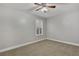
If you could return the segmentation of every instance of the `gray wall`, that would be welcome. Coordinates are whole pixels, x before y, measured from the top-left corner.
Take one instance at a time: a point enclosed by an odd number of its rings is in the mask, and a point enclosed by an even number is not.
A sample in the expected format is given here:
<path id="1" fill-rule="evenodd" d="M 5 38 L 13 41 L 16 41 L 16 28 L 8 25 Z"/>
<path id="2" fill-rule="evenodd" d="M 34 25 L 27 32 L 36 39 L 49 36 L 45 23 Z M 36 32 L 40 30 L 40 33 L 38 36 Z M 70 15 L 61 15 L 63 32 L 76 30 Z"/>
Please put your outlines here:
<path id="1" fill-rule="evenodd" d="M 15 46 L 29 42 L 37 40 L 36 38 L 35 40 L 35 19 L 42 19 L 31 15 L 27 13 L 21 12 L 20 11 L 5 7 L 0 7 L 0 50 Z"/>
<path id="2" fill-rule="evenodd" d="M 77 43 L 79 44 L 79 10 L 73 10 L 73 12 L 71 8 L 70 11 L 65 11 L 67 12 L 61 13 L 59 14 L 54 16 L 47 20 L 47 37 L 54 39 L 60 40 L 61 41 L 66 41 L 70 42 Z"/>
<path id="3" fill-rule="evenodd" d="M 9 47 L 15 46 L 29 42 L 35 41 L 39 39 L 40 40 L 42 38 L 46 38 L 46 36 L 50 38 L 59 40 L 64 41 L 72 42 L 74 43 L 78 43 L 79 45 L 79 9 L 73 8 L 73 5 L 70 9 L 70 6 L 68 9 L 68 6 L 65 10 L 63 7 L 63 10 L 59 10 L 58 13 L 60 14 L 57 14 L 47 19 L 43 18 L 40 17 L 32 14 L 29 14 L 29 12 L 25 12 L 24 10 L 24 12 L 20 10 L 16 10 L 9 7 L 0 7 L 0 50 L 5 49 Z M 44 25 L 42 26 L 44 27 L 43 30 L 44 32 L 43 33 L 44 35 L 36 37 L 35 34 L 35 21 L 36 19 L 40 19 L 43 20 Z"/>

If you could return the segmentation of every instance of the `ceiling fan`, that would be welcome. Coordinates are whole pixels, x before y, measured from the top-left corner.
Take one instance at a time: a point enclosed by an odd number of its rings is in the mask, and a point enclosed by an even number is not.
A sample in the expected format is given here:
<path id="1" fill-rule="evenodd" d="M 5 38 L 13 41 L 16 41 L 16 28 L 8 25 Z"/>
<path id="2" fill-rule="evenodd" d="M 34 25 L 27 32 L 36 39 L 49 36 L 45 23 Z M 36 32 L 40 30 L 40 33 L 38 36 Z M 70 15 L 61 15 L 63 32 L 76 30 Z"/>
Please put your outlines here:
<path id="1" fill-rule="evenodd" d="M 55 4 L 54 6 L 53 3 L 35 3 L 33 4 L 39 7 L 35 8 L 35 11 L 39 11 L 39 10 L 45 13 L 47 12 L 49 8 L 56 8 Z"/>

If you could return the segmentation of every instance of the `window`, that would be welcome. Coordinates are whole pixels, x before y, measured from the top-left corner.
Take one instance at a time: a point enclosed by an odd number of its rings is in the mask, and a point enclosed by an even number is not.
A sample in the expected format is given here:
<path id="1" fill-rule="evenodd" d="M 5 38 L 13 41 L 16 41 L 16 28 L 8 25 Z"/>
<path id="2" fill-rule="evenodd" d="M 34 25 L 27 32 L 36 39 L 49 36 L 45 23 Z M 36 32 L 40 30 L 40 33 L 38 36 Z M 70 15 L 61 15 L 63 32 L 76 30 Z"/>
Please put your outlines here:
<path id="1" fill-rule="evenodd" d="M 43 35 L 43 20 L 36 20 L 35 23 L 36 27 L 35 32 L 36 32 L 36 36 Z"/>

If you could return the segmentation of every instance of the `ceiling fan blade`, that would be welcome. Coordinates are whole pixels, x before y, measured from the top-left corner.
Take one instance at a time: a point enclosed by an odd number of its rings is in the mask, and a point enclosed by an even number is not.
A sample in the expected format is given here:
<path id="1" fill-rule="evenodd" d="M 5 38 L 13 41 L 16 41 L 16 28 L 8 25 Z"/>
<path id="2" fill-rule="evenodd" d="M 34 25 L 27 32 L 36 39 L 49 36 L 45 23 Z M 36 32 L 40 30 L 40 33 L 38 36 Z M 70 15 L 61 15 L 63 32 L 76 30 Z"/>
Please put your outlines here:
<path id="1" fill-rule="evenodd" d="M 49 8 L 56 8 L 56 6 L 46 6 Z"/>
<path id="2" fill-rule="evenodd" d="M 33 3 L 36 5 L 41 5 L 41 3 Z"/>
<path id="3" fill-rule="evenodd" d="M 35 11 L 38 11 L 43 8 L 42 6 L 37 8 L 36 7 Z"/>

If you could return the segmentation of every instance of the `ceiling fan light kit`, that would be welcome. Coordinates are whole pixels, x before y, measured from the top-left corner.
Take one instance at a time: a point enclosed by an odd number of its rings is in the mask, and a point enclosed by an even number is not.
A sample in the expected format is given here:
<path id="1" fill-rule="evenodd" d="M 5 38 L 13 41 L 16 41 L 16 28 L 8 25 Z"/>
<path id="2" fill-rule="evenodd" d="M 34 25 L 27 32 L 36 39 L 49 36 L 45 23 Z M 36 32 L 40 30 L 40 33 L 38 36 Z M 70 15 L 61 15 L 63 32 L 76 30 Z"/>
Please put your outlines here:
<path id="1" fill-rule="evenodd" d="M 44 7 L 40 10 L 45 13 L 49 10 L 48 9 Z"/>

